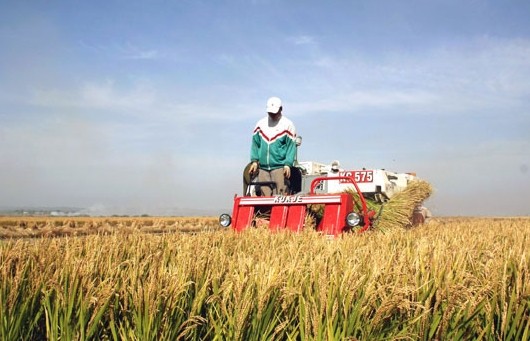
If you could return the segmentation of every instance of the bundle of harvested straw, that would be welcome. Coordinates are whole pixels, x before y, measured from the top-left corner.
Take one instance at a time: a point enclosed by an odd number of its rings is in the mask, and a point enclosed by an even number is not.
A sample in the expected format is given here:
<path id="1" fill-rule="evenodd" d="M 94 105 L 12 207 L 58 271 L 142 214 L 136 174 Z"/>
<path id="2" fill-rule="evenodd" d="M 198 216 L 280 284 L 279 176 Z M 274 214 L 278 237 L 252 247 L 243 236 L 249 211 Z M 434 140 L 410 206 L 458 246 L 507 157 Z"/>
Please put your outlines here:
<path id="1" fill-rule="evenodd" d="M 411 218 L 415 208 L 426 200 L 432 194 L 433 190 L 432 186 L 427 182 L 423 180 L 414 180 L 402 191 L 393 196 L 389 201 L 384 204 L 381 210 L 380 216 L 376 224 L 376 228 L 384 231 L 390 229 L 407 227 L 411 226 Z"/>
<path id="2" fill-rule="evenodd" d="M 425 200 L 429 198 L 433 191 L 432 186 L 427 182 L 423 180 L 412 180 L 404 190 L 396 194 L 389 200 L 383 204 L 367 199 L 366 202 L 369 210 L 376 210 L 376 218 L 373 228 L 380 231 L 386 231 L 397 228 L 406 228 L 412 226 L 412 219 L 415 208 L 422 204 Z M 324 210 L 324 205 L 310 205 L 307 213 L 305 224 L 306 228 L 316 228 L 318 221 L 322 218 Z M 353 189 L 347 189 L 344 192 L 349 194 L 354 202 L 355 210 L 359 212 L 362 210 L 361 201 L 357 192 Z"/>
<path id="3" fill-rule="evenodd" d="M 388 201 L 383 204 L 367 199 L 366 201 L 369 209 L 376 211 L 376 220 L 374 224 L 374 228 L 381 231 L 386 231 L 390 229 L 411 227 L 412 223 L 411 220 L 415 208 L 423 203 L 433 192 L 432 186 L 427 182 L 423 180 L 414 180 L 402 191 L 396 194 Z M 360 212 L 361 207 L 358 193 L 352 189 L 345 190 L 351 197 Z"/>

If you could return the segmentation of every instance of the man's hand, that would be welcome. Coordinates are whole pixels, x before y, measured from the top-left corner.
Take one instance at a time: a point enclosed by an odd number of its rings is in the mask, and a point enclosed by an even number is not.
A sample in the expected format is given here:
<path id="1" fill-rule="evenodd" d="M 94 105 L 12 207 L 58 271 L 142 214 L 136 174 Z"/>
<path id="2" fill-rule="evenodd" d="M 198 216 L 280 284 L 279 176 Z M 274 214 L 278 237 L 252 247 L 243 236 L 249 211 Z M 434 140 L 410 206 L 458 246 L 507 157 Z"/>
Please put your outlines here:
<path id="1" fill-rule="evenodd" d="M 255 173 L 258 169 L 258 164 L 257 162 L 253 162 L 250 167 L 249 170 L 249 172 L 251 175 Z"/>
<path id="2" fill-rule="evenodd" d="M 290 167 L 288 166 L 284 166 L 284 168 L 283 169 L 285 178 L 290 178 L 291 172 Z"/>

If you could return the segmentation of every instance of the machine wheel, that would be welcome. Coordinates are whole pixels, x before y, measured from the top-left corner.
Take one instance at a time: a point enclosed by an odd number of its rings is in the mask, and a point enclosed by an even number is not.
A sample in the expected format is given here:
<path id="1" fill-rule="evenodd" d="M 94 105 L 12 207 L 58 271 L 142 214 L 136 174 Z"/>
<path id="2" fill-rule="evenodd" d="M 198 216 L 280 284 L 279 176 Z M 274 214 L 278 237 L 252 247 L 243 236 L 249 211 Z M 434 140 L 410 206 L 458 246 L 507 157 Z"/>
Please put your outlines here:
<path id="1" fill-rule="evenodd" d="M 247 164 L 243 171 L 243 196 L 246 196 L 248 188 L 251 182 L 251 181 L 255 178 L 251 177 L 249 170 L 252 163 L 253 162 L 251 162 Z"/>

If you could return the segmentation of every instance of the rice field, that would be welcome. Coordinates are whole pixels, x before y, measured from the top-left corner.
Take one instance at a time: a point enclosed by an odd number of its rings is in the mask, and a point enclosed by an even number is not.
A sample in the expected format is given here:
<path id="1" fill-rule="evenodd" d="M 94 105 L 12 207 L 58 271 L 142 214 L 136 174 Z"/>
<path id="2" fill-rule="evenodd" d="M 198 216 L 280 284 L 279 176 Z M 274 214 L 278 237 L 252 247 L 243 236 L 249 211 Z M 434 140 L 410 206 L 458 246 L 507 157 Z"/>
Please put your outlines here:
<path id="1" fill-rule="evenodd" d="M 242 233 L 219 229 L 214 218 L 52 218 L 2 217 L 0 224 L 0 340 L 365 340 L 524 340 L 530 337 L 530 218 L 435 218 L 428 224 L 411 229 L 397 228 L 371 231 L 363 234 L 347 234 L 335 239 L 329 239 L 312 230 L 301 233 L 271 233 L 261 228 L 249 229 Z"/>
<path id="2" fill-rule="evenodd" d="M 219 226 L 217 217 L 97 217 L 54 217 L 40 216 L 26 217 L 8 216 L 0 217 L 0 238 L 31 238 L 69 236 L 83 236 L 95 234 L 130 233 L 140 232 L 151 233 L 188 232 L 192 233 L 216 230 Z"/>

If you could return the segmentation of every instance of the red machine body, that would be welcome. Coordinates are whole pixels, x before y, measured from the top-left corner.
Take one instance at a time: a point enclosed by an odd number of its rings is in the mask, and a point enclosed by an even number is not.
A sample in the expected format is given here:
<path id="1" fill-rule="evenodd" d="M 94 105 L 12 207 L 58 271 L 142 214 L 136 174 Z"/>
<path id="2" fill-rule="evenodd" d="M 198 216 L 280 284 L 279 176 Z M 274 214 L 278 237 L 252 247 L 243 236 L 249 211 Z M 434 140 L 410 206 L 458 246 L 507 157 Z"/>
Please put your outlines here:
<path id="1" fill-rule="evenodd" d="M 356 227 L 356 231 L 363 232 L 371 227 L 375 212 L 367 208 L 366 202 L 356 183 L 355 179 L 351 176 L 338 176 L 334 177 L 316 177 L 311 184 L 311 189 L 308 194 L 262 197 L 245 196 L 239 197 L 235 196 L 231 220 L 232 228 L 238 231 L 242 231 L 251 226 L 258 210 L 262 208 L 270 208 L 269 229 L 273 231 L 277 231 L 285 229 L 296 232 L 302 230 L 304 226 L 308 205 L 324 205 L 323 214 L 316 229 L 324 234 L 336 236 L 344 232 L 349 231 Z M 315 189 L 321 181 L 337 180 L 351 182 L 354 186 L 358 194 L 359 202 L 355 202 L 351 195 L 347 193 L 323 194 L 316 194 Z M 347 218 L 352 212 L 360 218 L 358 226 L 352 226 L 347 223 Z"/>

